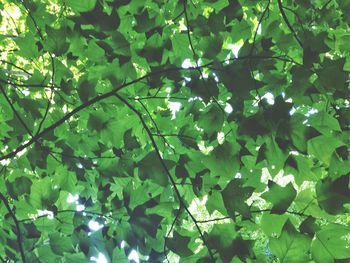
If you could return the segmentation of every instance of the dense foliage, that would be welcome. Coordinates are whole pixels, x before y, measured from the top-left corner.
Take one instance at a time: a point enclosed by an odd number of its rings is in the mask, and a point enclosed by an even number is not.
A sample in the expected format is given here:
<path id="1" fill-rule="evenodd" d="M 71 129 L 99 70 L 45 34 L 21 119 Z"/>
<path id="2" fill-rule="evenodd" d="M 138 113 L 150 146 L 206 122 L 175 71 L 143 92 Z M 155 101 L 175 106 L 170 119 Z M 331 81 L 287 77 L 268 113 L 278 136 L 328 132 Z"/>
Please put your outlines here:
<path id="1" fill-rule="evenodd" d="M 297 262 L 350 262 L 350 190 L 349 185 L 350 163 L 349 157 L 350 133 L 349 44 L 350 2 L 343 0 L 279 0 L 273 1 L 233 0 L 0 0 L 0 7 L 0 96 L 0 259 L 4 262 L 130 262 Z"/>

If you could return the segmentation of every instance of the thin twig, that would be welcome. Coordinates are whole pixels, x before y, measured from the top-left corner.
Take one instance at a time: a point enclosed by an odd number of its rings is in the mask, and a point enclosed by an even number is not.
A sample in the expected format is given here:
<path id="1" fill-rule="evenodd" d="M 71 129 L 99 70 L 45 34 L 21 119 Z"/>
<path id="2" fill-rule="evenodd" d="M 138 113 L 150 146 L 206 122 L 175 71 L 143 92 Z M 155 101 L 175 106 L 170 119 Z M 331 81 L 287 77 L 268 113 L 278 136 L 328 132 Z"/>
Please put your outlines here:
<path id="1" fill-rule="evenodd" d="M 214 257 L 199 226 L 196 219 L 195 218 L 189 210 L 186 205 L 178 189 L 175 181 L 171 175 L 169 170 L 166 164 L 161 155 L 158 147 L 152 134 L 141 113 L 133 106 L 126 100 L 124 98 L 117 94 L 114 95 L 120 100 L 131 110 L 138 116 L 142 124 L 148 135 L 149 139 L 150 139 L 156 154 L 160 162 L 170 181 L 173 186 L 175 193 L 178 198 L 180 203 L 180 207 L 184 207 L 184 208 L 191 219 L 195 225 L 196 228 L 204 245 L 205 245 L 212 260 L 214 261 Z"/>
<path id="2" fill-rule="evenodd" d="M 99 95 L 80 105 L 75 108 L 60 119 L 54 123 L 47 127 L 39 133 L 32 137 L 33 138 L 19 146 L 11 152 L 4 155 L 0 157 L 0 161 L 16 156 L 19 152 L 25 149 L 35 143 L 46 134 L 52 131 L 67 121 L 73 116 L 77 113 L 86 108 L 96 103 L 112 96 L 117 92 L 127 87 L 153 76 L 162 74 L 174 71 L 189 71 L 198 70 L 198 68 L 207 68 L 215 63 L 211 62 L 204 65 L 197 67 L 191 67 L 187 68 L 179 67 L 166 68 L 153 72 L 151 72 L 129 82 L 125 83 L 109 92 Z M 260 57 L 259 59 L 279 59 L 281 58 L 267 57 Z M 230 60 L 245 59 L 249 59 L 249 56 L 243 58 L 231 59 Z M 222 63 L 228 60 L 223 60 Z"/>
<path id="3" fill-rule="evenodd" d="M 188 97 L 184 97 L 168 96 L 149 96 L 145 97 L 129 97 L 128 99 L 134 100 L 138 100 L 138 101 L 142 100 L 159 99 L 165 99 L 169 100 L 172 99 L 177 100 L 175 99 L 180 100 L 184 100 L 188 101 L 189 99 Z"/>
<path id="4" fill-rule="evenodd" d="M 19 250 L 21 257 L 23 263 L 26 263 L 26 260 L 23 246 L 22 239 L 22 234 L 20 230 L 20 226 L 16 216 L 12 210 L 10 206 L 6 197 L 1 193 L 0 194 L 0 198 L 4 204 L 6 208 L 9 213 L 15 224 L 16 231 L 17 241 L 19 248 Z"/>
<path id="5" fill-rule="evenodd" d="M 229 216 L 224 216 L 226 217 L 210 218 L 212 219 L 202 220 L 198 220 L 197 223 L 207 223 L 219 221 L 231 219 L 233 219 Z M 287 210 L 286 213 L 295 215 L 303 217 L 307 217 L 310 215 L 303 214 L 305 213 L 295 211 L 291 211 Z M 257 213 L 272 212 L 272 209 L 262 209 L 260 210 L 255 210 L 249 212 L 251 213 Z"/>
<path id="6" fill-rule="evenodd" d="M 24 128 L 30 136 L 33 136 L 32 132 L 30 131 L 28 127 L 23 120 L 15 108 L 13 104 L 7 95 L 5 91 L 1 85 L 0 84 L 0 89 L 9 105 L 11 108 L 14 114 Z"/>
<path id="7" fill-rule="evenodd" d="M 22 68 L 18 66 L 14 63 L 6 60 L 0 59 L 0 62 L 10 65 L 13 67 L 14 67 L 22 71 L 28 75 L 31 76 L 32 74 L 28 71 L 23 68 Z"/>
<path id="8" fill-rule="evenodd" d="M 254 76 L 252 68 L 252 58 L 255 47 L 257 35 L 259 28 L 261 25 L 262 21 L 264 18 L 266 14 L 269 9 L 270 4 L 270 0 L 269 0 L 258 22 L 258 24 L 253 37 L 253 42 L 250 50 L 248 64 L 249 62 L 249 68 L 251 77 L 254 81 L 254 87 L 260 102 L 262 99 L 262 98 L 258 90 L 256 82 L 257 82 Z M 264 104 L 262 104 L 263 106 L 264 108 Z"/>
<path id="9" fill-rule="evenodd" d="M 167 256 L 166 249 L 167 245 L 166 243 L 169 236 L 172 231 L 177 220 L 180 215 L 182 210 L 182 207 L 181 204 L 177 211 L 177 213 L 173 221 L 169 230 L 164 239 L 165 239 L 164 241 L 164 245 L 163 252 L 165 256 L 168 263 L 170 263 L 169 259 L 168 258 L 168 254 Z"/>
<path id="10" fill-rule="evenodd" d="M 85 210 L 79 211 L 72 209 L 67 209 L 63 210 L 59 210 L 54 213 L 57 215 L 64 213 L 75 213 L 82 214 L 84 213 L 91 216 L 95 216 L 107 219 L 112 219 L 110 220 L 118 222 L 121 220 L 119 219 L 117 220 L 111 216 L 97 212 L 91 211 L 87 211 Z M 37 220 L 41 218 L 44 218 L 49 216 L 48 214 L 44 214 L 33 218 L 28 218 L 20 220 L 17 221 L 23 223 Z M 55 217 L 56 219 L 56 216 Z"/>
<path id="11" fill-rule="evenodd" d="M 300 46 L 302 48 L 303 48 L 303 44 L 302 43 L 298 37 L 292 26 L 289 21 L 283 9 L 283 6 L 281 0 L 277 0 L 278 4 L 279 10 L 282 16 L 284 21 L 289 29 Z"/>
<path id="12" fill-rule="evenodd" d="M 49 85 L 39 84 L 24 84 L 11 82 L 7 80 L 0 79 L 0 82 L 5 84 L 19 87 L 32 88 L 50 88 L 50 86 Z"/>
<path id="13" fill-rule="evenodd" d="M 142 101 L 138 100 L 137 100 L 141 105 L 146 112 L 150 119 L 153 124 L 153 125 L 156 130 L 158 134 L 162 134 L 161 133 L 156 122 L 153 118 L 151 114 L 146 106 Z M 171 147 L 170 146 L 170 145 L 165 138 L 166 137 L 160 137 L 163 139 L 164 145 L 165 146 Z M 173 151 L 175 150 L 173 149 L 172 149 Z"/>
<path id="14" fill-rule="evenodd" d="M 284 7 L 283 5 L 283 9 L 287 10 L 294 14 L 298 21 L 304 33 L 307 33 L 304 28 L 303 23 L 300 17 L 296 11 L 288 7 Z"/>
<path id="15" fill-rule="evenodd" d="M 67 121 L 73 116 L 77 113 L 86 108 L 96 103 L 112 96 L 117 92 L 142 80 L 152 76 L 162 74 L 167 72 L 183 70 L 197 70 L 197 68 L 189 68 L 175 67 L 173 68 L 169 68 L 150 73 L 126 83 L 125 83 L 109 92 L 99 95 L 84 103 L 78 106 L 54 123 L 47 127 L 37 134 L 33 136 L 30 140 L 23 144 L 19 146 L 11 152 L 0 157 L 0 160 L 3 160 L 14 157 L 18 153 L 23 150 L 35 143 L 46 134 L 55 129 Z"/>

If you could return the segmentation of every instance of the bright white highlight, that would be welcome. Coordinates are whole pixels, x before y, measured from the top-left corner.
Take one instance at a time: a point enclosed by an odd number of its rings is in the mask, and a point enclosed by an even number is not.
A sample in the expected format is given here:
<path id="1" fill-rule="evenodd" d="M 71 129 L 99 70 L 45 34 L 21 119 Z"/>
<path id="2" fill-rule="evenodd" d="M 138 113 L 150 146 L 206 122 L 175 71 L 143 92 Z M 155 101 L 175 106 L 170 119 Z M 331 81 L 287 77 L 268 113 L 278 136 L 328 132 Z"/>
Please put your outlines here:
<path id="1" fill-rule="evenodd" d="M 73 195 L 70 193 L 69 192 L 67 199 L 67 203 L 73 203 L 77 201 L 78 201 L 79 197 L 79 195 Z"/>
<path id="2" fill-rule="evenodd" d="M 189 68 L 197 66 L 196 65 L 192 63 L 190 59 L 185 59 L 182 64 L 182 66 L 181 64 L 182 68 Z"/>
<path id="3" fill-rule="evenodd" d="M 273 94 L 268 92 L 269 93 L 267 93 L 261 98 L 265 98 L 268 104 L 273 105 L 274 103 L 274 98 Z"/>
<path id="4" fill-rule="evenodd" d="M 88 224 L 88 225 L 90 229 L 90 230 L 95 231 L 97 231 L 103 227 L 103 225 L 100 225 L 97 221 L 91 220 L 90 220 Z"/>
<path id="5" fill-rule="evenodd" d="M 232 113 L 233 109 L 231 105 L 227 103 L 226 104 L 226 105 L 224 109 L 225 112 L 229 114 Z"/>
<path id="6" fill-rule="evenodd" d="M 85 210 L 85 206 L 80 204 L 79 203 L 76 207 L 76 211 L 79 211 L 77 212 Z"/>
<path id="7" fill-rule="evenodd" d="M 108 262 L 105 256 L 101 253 L 99 253 L 97 258 L 95 257 L 90 257 L 90 260 L 98 263 L 108 263 Z"/>
<path id="8" fill-rule="evenodd" d="M 139 263 L 139 258 L 138 253 L 134 250 L 132 250 L 129 255 L 128 258 L 129 260 L 133 260 L 138 263 Z"/>

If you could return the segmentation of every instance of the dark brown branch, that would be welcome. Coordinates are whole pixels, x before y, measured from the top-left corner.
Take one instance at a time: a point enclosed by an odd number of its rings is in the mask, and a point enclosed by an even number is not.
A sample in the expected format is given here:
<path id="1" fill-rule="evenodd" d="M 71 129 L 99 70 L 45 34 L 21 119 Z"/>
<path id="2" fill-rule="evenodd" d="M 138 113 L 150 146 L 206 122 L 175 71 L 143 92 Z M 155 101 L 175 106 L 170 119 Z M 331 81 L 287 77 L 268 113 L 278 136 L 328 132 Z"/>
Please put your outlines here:
<path id="1" fill-rule="evenodd" d="M 252 57 L 255 46 L 257 35 L 259 28 L 266 14 L 269 9 L 270 4 L 270 0 L 268 2 L 268 3 L 265 8 L 258 22 L 257 28 L 256 29 L 254 33 L 252 46 L 250 50 L 249 59 L 253 58 Z"/>
<path id="2" fill-rule="evenodd" d="M 52 85 L 51 89 L 51 93 L 49 98 L 48 99 L 48 100 L 45 112 L 43 117 L 39 124 L 36 134 L 38 134 L 40 131 L 44 122 L 45 122 L 47 116 L 51 105 L 51 101 L 53 97 L 54 89 Z"/>
<path id="3" fill-rule="evenodd" d="M 13 103 L 10 100 L 2 86 L 0 84 L 0 89 L 9 105 L 11 108 L 14 114 L 24 128 L 30 136 L 32 136 L 32 132 L 30 131 L 28 127 L 23 120 L 17 111 L 14 107 Z"/>
<path id="4" fill-rule="evenodd" d="M 192 53 L 193 53 L 196 65 L 198 68 L 198 64 L 197 62 L 198 56 L 195 51 L 190 34 L 191 34 L 190 26 L 188 17 L 187 8 L 187 0 L 184 0 L 183 2 L 184 8 L 184 12 L 186 24 L 187 30 L 187 35 L 189 43 Z M 201 71 L 200 73 L 202 74 Z"/>
<path id="5" fill-rule="evenodd" d="M 297 18 L 299 25 L 300 23 L 301 28 L 305 34 L 306 32 L 304 28 L 303 23 L 300 17 L 296 11 L 288 7 L 283 7 L 283 9 L 287 10 L 292 13 L 295 14 L 293 15 Z"/>
<path id="6" fill-rule="evenodd" d="M 19 248 L 19 250 L 21 257 L 23 263 L 26 263 L 26 260 L 23 246 L 22 239 L 22 234 L 20 230 L 20 226 L 16 216 L 12 210 L 10 206 L 6 197 L 1 193 L 0 194 L 0 198 L 4 204 L 6 208 L 9 213 L 15 224 L 16 231 L 17 241 Z"/>
<path id="7" fill-rule="evenodd" d="M 99 95 L 84 103 L 80 105 L 68 113 L 63 117 L 37 134 L 32 137 L 29 141 L 19 146 L 11 152 L 0 157 L 0 160 L 3 160 L 11 158 L 17 155 L 21 151 L 25 149 L 35 143 L 46 134 L 55 129 L 65 122 L 70 118 L 80 111 L 96 103 L 112 96 L 117 92 L 122 89 L 127 87 L 149 77 L 160 74 L 173 71 L 186 70 L 197 70 L 197 68 L 189 68 L 175 67 L 173 68 L 169 68 L 157 71 L 152 73 L 152 72 L 129 82 L 125 83 L 109 92 Z"/>
<path id="8" fill-rule="evenodd" d="M 49 110 L 51 106 L 51 101 L 53 96 L 54 90 L 55 67 L 54 58 L 51 52 L 48 52 L 49 55 L 51 60 L 51 83 L 50 87 L 51 91 L 50 98 L 48 98 L 48 101 L 46 109 L 43 117 L 39 124 L 38 131 L 37 129 L 36 135 L 40 132 L 41 128 L 47 117 Z M 42 41 L 44 41 L 44 38 L 41 31 L 32 14 L 26 5 L 25 1 L 21 0 L 21 2 L 28 14 L 34 25 L 39 36 Z"/>
<path id="9" fill-rule="evenodd" d="M 248 59 L 250 74 L 251 76 L 254 81 L 254 87 L 260 102 L 262 99 L 262 98 L 259 92 L 256 84 L 256 80 L 253 73 L 252 66 L 252 58 L 255 47 L 256 40 L 258 31 L 260 26 L 261 26 L 262 21 L 264 18 L 266 14 L 269 9 L 270 4 L 270 0 L 269 0 L 258 22 L 258 24 L 254 34 L 253 41 L 250 51 L 249 56 L 249 61 Z"/>
<path id="10" fill-rule="evenodd" d="M 300 46 L 302 48 L 303 48 L 303 44 L 302 43 L 298 37 L 292 26 L 289 21 L 283 9 L 283 6 L 281 0 L 277 0 L 278 4 L 279 10 L 282 16 L 284 21 L 289 29 Z"/>
<path id="11" fill-rule="evenodd" d="M 0 79 L 0 82 L 5 84 L 14 86 L 18 87 L 33 88 L 50 88 L 50 86 L 49 85 L 39 84 L 24 84 L 11 82 L 7 80 Z"/>
<path id="12" fill-rule="evenodd" d="M 207 223 L 211 222 L 220 221 L 228 219 L 230 219 L 232 218 L 228 216 L 226 217 L 214 218 L 210 219 L 197 221 L 199 223 Z"/>
<path id="13" fill-rule="evenodd" d="M 8 61 L 1 59 L 0 58 L 0 62 L 7 64 L 13 67 L 22 71 L 30 76 L 32 75 L 31 73 L 24 69 L 9 61 Z"/>
<path id="14" fill-rule="evenodd" d="M 17 147 L 15 150 L 0 157 L 0 161 L 6 159 L 13 158 L 16 154 L 25 149 L 38 141 L 42 137 L 49 132 L 52 131 L 65 122 L 70 118 L 80 111 L 96 103 L 112 96 L 117 92 L 127 87 L 145 79 L 157 75 L 162 74 L 173 71 L 185 71 L 198 70 L 198 68 L 207 68 L 215 63 L 211 62 L 197 67 L 184 68 L 180 67 L 166 68 L 158 71 L 152 72 L 129 82 L 125 83 L 109 92 L 99 95 L 84 103 L 80 105 L 68 113 L 59 120 L 54 123 L 43 130 L 34 136 L 27 142 Z M 245 57 L 227 60 L 223 60 L 222 63 L 229 61 L 240 59 L 249 59 L 249 56 Z M 257 57 L 257 59 L 281 59 L 276 57 Z"/>
<path id="15" fill-rule="evenodd" d="M 212 219 L 202 220 L 197 221 L 197 223 L 207 223 L 219 221 L 230 219 L 232 219 L 231 217 L 227 216 L 223 217 L 213 218 Z M 301 212 L 293 211 L 288 211 L 287 209 L 286 213 L 295 215 L 303 217 L 307 217 L 310 215 L 307 215 Z M 255 210 L 249 212 L 251 213 L 257 213 L 272 212 L 272 209 L 262 209 L 260 210 Z"/>
<path id="16" fill-rule="evenodd" d="M 168 96 L 170 97 L 166 96 L 149 96 L 145 97 L 138 97 L 140 98 L 129 97 L 128 99 L 141 101 L 141 100 L 158 99 L 165 99 L 169 100 L 172 99 L 177 100 L 175 99 L 180 100 L 184 100 L 188 101 L 189 99 L 188 97 L 184 97 Z"/>
<path id="17" fill-rule="evenodd" d="M 27 6 L 24 0 L 20 0 L 21 3 L 25 9 L 33 23 L 35 28 L 36 28 L 37 33 L 38 33 L 40 38 L 43 40 L 43 36 L 40 29 L 33 16 L 31 12 Z"/>
<path id="18" fill-rule="evenodd" d="M 141 105 L 146 112 L 150 119 L 153 124 L 153 125 L 156 130 L 158 134 L 162 134 L 161 133 L 156 122 L 153 118 L 151 114 L 146 106 L 141 100 L 137 100 Z M 165 138 L 166 137 L 161 137 L 163 140 L 165 146 L 169 146 L 170 148 L 170 145 Z M 172 149 L 173 151 L 174 153 L 174 149 Z"/>
<path id="19" fill-rule="evenodd" d="M 171 175 L 169 170 L 166 164 L 161 155 L 158 147 L 152 134 L 141 113 L 125 99 L 117 94 L 114 95 L 120 100 L 131 110 L 138 116 L 142 124 L 148 135 L 149 139 L 150 139 L 156 154 L 173 187 L 176 195 L 179 200 L 180 204 L 180 207 L 183 207 L 195 225 L 196 228 L 204 245 L 205 245 L 212 260 L 215 261 L 212 253 L 197 222 L 197 221 L 187 207 L 178 189 L 175 181 Z"/>
<path id="20" fill-rule="evenodd" d="M 284 212 L 290 214 L 291 214 L 303 217 L 307 217 L 309 216 L 301 212 L 287 210 L 287 211 Z M 260 213 L 269 212 L 273 212 L 272 209 L 263 209 L 259 210 L 255 210 L 249 211 L 252 213 Z"/>
<path id="21" fill-rule="evenodd" d="M 166 252 L 167 243 L 166 245 L 167 239 L 172 231 L 179 216 L 180 216 L 182 209 L 182 208 L 181 204 L 177 211 L 177 213 L 173 221 L 169 230 L 164 239 L 164 245 L 163 252 L 165 256 L 168 263 L 170 263 L 169 258 L 168 260 L 168 256 Z"/>
<path id="22" fill-rule="evenodd" d="M 50 152 L 54 154 L 60 155 L 66 157 L 77 159 L 81 159 L 85 160 L 89 159 L 89 160 L 106 159 L 113 159 L 117 157 L 113 156 L 96 156 L 92 157 L 88 156 L 77 156 L 73 155 L 65 154 L 62 152 L 58 152 L 51 150 Z"/>
<path id="23" fill-rule="evenodd" d="M 158 134 L 152 133 L 153 136 L 168 137 L 177 137 L 182 138 L 180 137 L 190 139 L 196 141 L 196 138 L 190 136 L 177 134 Z"/>
<path id="24" fill-rule="evenodd" d="M 64 213 L 80 213 L 80 214 L 84 213 L 91 216 L 95 216 L 107 219 L 110 219 L 114 221 L 120 221 L 120 219 L 117 220 L 111 216 L 106 215 L 98 212 L 82 210 L 83 211 L 79 211 L 72 209 L 66 209 L 64 210 L 60 210 L 55 212 L 55 217 L 56 219 L 56 215 Z M 27 222 L 34 221 L 38 219 L 47 217 L 49 215 L 47 214 L 43 214 L 45 215 L 41 215 L 34 218 L 28 218 L 20 220 L 17 221 L 23 223 Z"/>
<path id="25" fill-rule="evenodd" d="M 189 40 L 190 47 L 193 54 L 195 60 L 195 64 L 198 71 L 200 75 L 203 80 L 205 79 L 202 71 L 201 68 L 198 63 L 198 56 L 195 51 L 192 41 L 191 37 L 191 33 L 188 15 L 187 4 L 187 0 L 184 0 L 183 4 L 184 6 L 184 12 L 187 30 L 188 42 Z M 210 89 L 207 88 L 206 82 L 204 82 L 205 92 L 212 98 L 215 103 L 219 108 L 224 116 L 225 116 L 227 120 L 227 114 L 224 109 L 220 104 L 216 98 L 211 94 Z M 227 122 L 228 126 L 231 126 L 231 123 Z"/>

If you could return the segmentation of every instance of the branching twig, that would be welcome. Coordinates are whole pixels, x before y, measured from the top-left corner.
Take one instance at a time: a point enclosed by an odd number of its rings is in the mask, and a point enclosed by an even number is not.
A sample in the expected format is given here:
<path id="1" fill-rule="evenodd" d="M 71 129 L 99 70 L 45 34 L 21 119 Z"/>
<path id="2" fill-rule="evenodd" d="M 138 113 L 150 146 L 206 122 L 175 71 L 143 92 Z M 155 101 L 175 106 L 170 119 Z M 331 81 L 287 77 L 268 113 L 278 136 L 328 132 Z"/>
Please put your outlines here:
<path id="1" fill-rule="evenodd" d="M 51 105 L 51 101 L 53 96 L 54 90 L 55 67 L 54 58 L 50 51 L 48 54 L 49 54 L 51 61 L 51 67 L 52 65 L 51 72 L 51 83 L 50 87 L 51 91 L 50 98 L 48 98 L 48 101 L 46 109 L 43 117 L 40 123 L 39 124 L 38 131 L 37 129 L 36 136 L 40 131 L 42 126 L 45 121 L 49 111 Z M 32 14 L 29 9 L 26 5 L 25 1 L 21 0 L 21 2 L 28 14 L 34 25 L 39 36 L 42 41 L 44 41 L 44 38 L 42 33 Z"/>
<path id="2" fill-rule="evenodd" d="M 0 157 L 0 161 L 16 156 L 19 152 L 25 149 L 35 143 L 46 134 L 52 131 L 68 120 L 77 113 L 86 108 L 96 103 L 112 96 L 118 91 L 153 76 L 162 74 L 174 71 L 189 71 L 198 70 L 198 68 L 207 68 L 215 63 L 211 62 L 197 67 L 193 67 L 185 68 L 181 67 L 165 68 L 158 71 L 148 73 L 143 76 L 126 83 L 125 83 L 109 92 L 99 95 L 80 105 L 75 108 L 60 119 L 43 130 L 37 134 L 31 139 L 27 142 L 19 146 L 11 152 L 4 155 Z M 276 57 L 254 57 L 260 59 L 280 59 L 282 58 Z M 232 60 L 243 59 L 249 59 L 249 56 L 245 57 L 227 60 L 223 60 L 222 63 Z"/>
<path id="3" fill-rule="evenodd" d="M 18 87 L 33 88 L 50 88 L 50 86 L 49 85 L 39 84 L 24 84 L 11 82 L 7 80 L 0 79 L 0 83 L 4 83 L 5 84 L 14 86 Z"/>
<path id="4" fill-rule="evenodd" d="M 2 86 L 0 84 L 0 89 L 9 105 L 11 108 L 14 114 L 24 128 L 30 136 L 33 136 L 32 132 L 30 131 L 28 127 L 23 120 L 15 108 L 13 104 L 10 100 Z"/>
<path id="5" fill-rule="evenodd" d="M 260 102 L 262 99 L 262 98 L 259 92 L 256 84 L 256 80 L 253 73 L 252 66 L 252 58 L 255 47 L 256 40 L 258 31 L 260 26 L 261 26 L 262 21 L 266 14 L 269 9 L 270 4 L 270 0 L 269 0 L 267 5 L 262 14 L 258 22 L 258 24 L 253 37 L 253 42 L 250 50 L 248 64 L 249 62 L 249 68 L 251 77 L 254 81 L 254 87 Z"/>
<path id="6" fill-rule="evenodd" d="M 134 100 L 141 101 L 141 100 L 158 99 L 169 99 L 167 100 L 171 99 L 184 100 L 188 101 L 189 99 L 188 97 L 184 97 L 168 96 L 170 97 L 166 96 L 149 96 L 145 97 L 138 97 L 140 98 L 129 97 L 129 99 Z"/>
<path id="7" fill-rule="evenodd" d="M 223 217 L 213 218 L 205 220 L 200 220 L 196 222 L 198 223 L 207 223 L 219 221 L 230 219 L 232 219 L 231 217 L 227 216 Z M 310 215 L 307 215 L 301 212 L 287 210 L 286 213 L 295 215 L 303 217 L 307 217 Z M 262 209 L 260 210 L 255 210 L 249 212 L 251 213 L 257 213 L 272 212 L 272 209 Z"/>
<path id="8" fill-rule="evenodd" d="M 17 69 L 21 70 L 22 71 L 28 75 L 31 76 L 32 74 L 28 71 L 23 68 L 16 65 L 16 64 L 6 60 L 0 59 L 0 62 L 4 63 L 16 68 Z"/>
<path id="9" fill-rule="evenodd" d="M 23 263 L 26 263 L 26 260 L 22 240 L 22 234 L 20 230 L 20 226 L 16 216 L 12 210 L 10 206 L 6 197 L 1 193 L 0 194 L 0 198 L 4 204 L 6 208 L 9 213 L 15 224 L 16 231 L 17 241 L 19 248 L 19 250 L 21 257 Z"/>
<path id="10" fill-rule="evenodd" d="M 120 221 L 120 219 L 117 220 L 111 216 L 97 212 L 91 211 L 87 211 L 85 210 L 79 211 L 72 209 L 66 209 L 64 210 L 59 210 L 55 212 L 56 215 L 64 213 L 80 213 L 80 214 L 84 213 L 88 215 L 95 216 L 107 219 L 111 219 L 113 221 Z M 33 218 L 28 218 L 20 220 L 18 220 L 18 222 L 23 223 L 38 220 L 36 219 L 44 218 L 49 216 L 48 214 L 44 214 Z"/>
<path id="11" fill-rule="evenodd" d="M 190 139 L 196 141 L 196 138 L 190 136 L 178 134 L 158 134 L 152 133 L 153 136 L 168 137 L 177 137 L 182 138 L 180 137 Z"/>
<path id="12" fill-rule="evenodd" d="M 65 154 L 62 152 L 58 152 L 51 150 L 50 152 L 54 154 L 60 155 L 66 157 L 78 159 L 82 159 L 84 160 L 89 159 L 89 160 L 106 159 L 113 159 L 117 157 L 113 156 L 96 156 L 92 157 L 88 156 L 77 156 L 73 155 Z"/>
<path id="13" fill-rule="evenodd" d="M 170 263 L 166 250 L 167 244 L 166 246 L 167 239 L 172 231 L 177 220 L 180 215 L 182 210 L 182 207 L 181 204 L 177 211 L 177 213 L 173 221 L 169 230 L 164 239 L 165 239 L 164 241 L 164 245 L 163 252 L 165 256 L 168 263 Z"/>
<path id="14" fill-rule="evenodd" d="M 131 110 L 138 116 L 142 124 L 148 135 L 149 139 L 150 139 L 156 154 L 173 187 L 176 195 L 179 200 L 180 204 L 180 207 L 183 207 L 195 225 L 196 228 L 204 245 L 205 245 L 212 260 L 214 261 L 214 257 L 199 226 L 196 219 L 195 218 L 189 210 L 186 205 L 178 189 L 175 181 L 171 175 L 169 170 L 159 151 L 158 147 L 148 126 L 143 118 L 142 114 L 133 106 L 126 100 L 122 97 L 117 94 L 114 95 L 120 100 Z"/>
<path id="15" fill-rule="evenodd" d="M 162 133 L 160 131 L 157 124 L 153 118 L 151 114 L 147 108 L 141 100 L 137 100 L 142 106 L 146 112 L 154 126 L 154 127 L 159 135 L 160 134 Z M 170 145 L 165 138 L 166 137 L 160 137 L 163 139 L 164 145 L 165 146 L 171 147 L 170 146 Z M 173 151 L 175 150 L 171 148 Z"/>
<path id="16" fill-rule="evenodd" d="M 300 17 L 296 11 L 288 7 L 284 7 L 283 5 L 283 9 L 287 10 L 294 14 L 298 21 L 304 33 L 306 33 L 305 29 L 304 28 L 303 23 Z"/>
<path id="17" fill-rule="evenodd" d="M 186 70 L 198 70 L 195 67 L 191 68 L 173 67 L 175 68 L 170 68 L 164 69 L 154 72 L 152 72 L 129 82 L 125 83 L 109 92 L 99 95 L 84 103 L 75 108 L 60 119 L 32 137 L 29 141 L 19 146 L 11 152 L 0 157 L 0 160 L 4 160 L 15 156 L 21 151 L 25 149 L 35 143 L 46 134 L 51 131 L 52 131 L 67 121 L 73 116 L 77 113 L 86 108 L 96 103 L 112 96 L 118 91 L 123 89 L 149 77 L 173 71 Z"/>
<path id="18" fill-rule="evenodd" d="M 282 16 L 284 21 L 289 29 L 300 46 L 302 48 L 303 48 L 303 44 L 302 43 L 298 37 L 292 26 L 289 21 L 283 9 L 283 6 L 281 0 L 277 0 L 278 4 L 279 10 Z"/>

